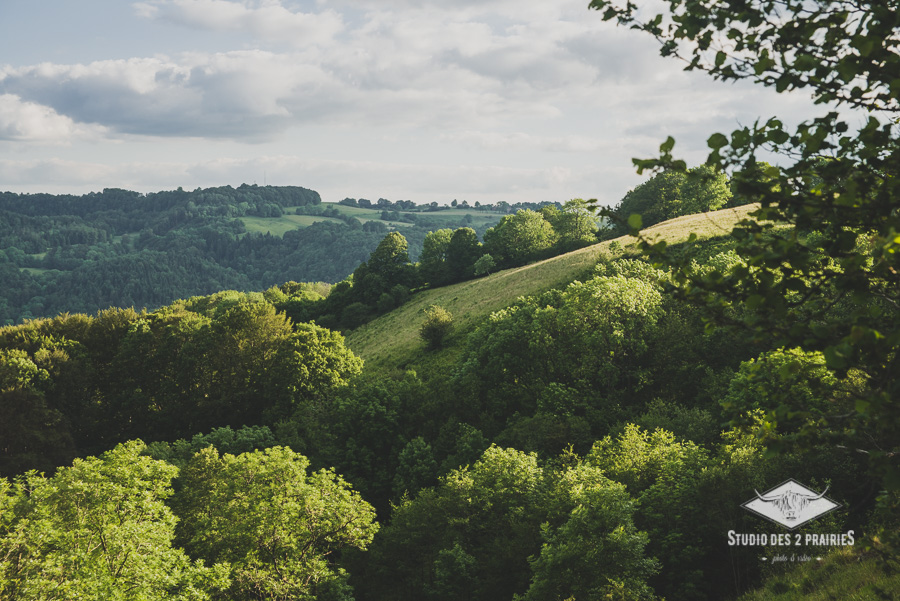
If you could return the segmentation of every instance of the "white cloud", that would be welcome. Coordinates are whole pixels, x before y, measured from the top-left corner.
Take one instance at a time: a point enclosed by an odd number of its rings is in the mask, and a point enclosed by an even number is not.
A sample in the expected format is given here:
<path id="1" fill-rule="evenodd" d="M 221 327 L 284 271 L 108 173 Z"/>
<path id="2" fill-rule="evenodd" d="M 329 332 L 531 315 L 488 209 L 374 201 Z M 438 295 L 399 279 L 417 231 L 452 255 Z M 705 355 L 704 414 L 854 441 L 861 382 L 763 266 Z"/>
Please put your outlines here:
<path id="1" fill-rule="evenodd" d="M 331 9 L 318 13 L 293 12 L 277 1 L 247 1 L 235 2 L 224 0 L 148 0 L 134 4 L 136 14 L 140 17 L 159 20 L 193 28 L 227 32 L 242 32 L 250 34 L 257 38 L 300 46 L 325 42 L 340 32 L 344 27 L 341 16 Z"/>
<path id="2" fill-rule="evenodd" d="M 552 152 L 580 153 L 597 151 L 603 149 L 609 150 L 610 142 L 597 137 L 578 135 L 554 136 L 542 136 L 521 132 L 510 132 L 512 133 L 475 131 L 469 130 L 440 135 L 441 140 L 461 143 L 465 145 L 491 150 L 520 150 L 524 148 Z"/>
<path id="3" fill-rule="evenodd" d="M 75 123 L 71 118 L 59 114 L 51 108 L 32 102 L 27 102 L 13 94 L 0 94 L 0 140 L 22 142 L 33 142 L 43 144 L 66 144 L 77 138 L 84 139 L 98 139 L 104 135 L 104 128 L 90 127 Z"/>

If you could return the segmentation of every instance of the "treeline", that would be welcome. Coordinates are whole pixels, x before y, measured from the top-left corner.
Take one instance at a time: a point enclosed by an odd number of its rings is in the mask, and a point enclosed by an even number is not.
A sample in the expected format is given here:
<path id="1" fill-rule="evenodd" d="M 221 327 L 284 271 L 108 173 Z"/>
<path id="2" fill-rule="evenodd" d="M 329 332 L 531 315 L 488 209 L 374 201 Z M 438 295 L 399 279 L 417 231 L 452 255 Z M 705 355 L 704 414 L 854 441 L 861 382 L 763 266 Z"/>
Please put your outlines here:
<path id="1" fill-rule="evenodd" d="M 455 199 L 446 205 L 439 204 L 435 201 L 427 204 L 420 205 L 410 200 L 400 200 L 392 201 L 383 197 L 374 202 L 368 199 L 362 198 L 357 199 L 348 197 L 341 200 L 339 204 L 347 206 L 381 210 L 433 212 L 455 209 L 471 209 L 477 211 L 490 211 L 506 214 L 522 210 L 532 210 L 537 211 L 546 206 L 559 206 L 559 203 L 547 201 L 537 202 L 523 202 L 511 203 L 504 201 L 483 204 L 478 201 L 471 205 L 464 199 L 461 203 Z"/>

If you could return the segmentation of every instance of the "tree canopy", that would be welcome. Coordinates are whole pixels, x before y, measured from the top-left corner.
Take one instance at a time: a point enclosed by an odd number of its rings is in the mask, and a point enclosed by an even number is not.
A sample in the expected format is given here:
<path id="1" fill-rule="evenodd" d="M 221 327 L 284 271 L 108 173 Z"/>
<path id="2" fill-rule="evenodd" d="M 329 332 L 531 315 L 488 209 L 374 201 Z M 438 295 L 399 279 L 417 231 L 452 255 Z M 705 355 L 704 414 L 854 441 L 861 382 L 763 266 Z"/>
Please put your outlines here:
<path id="1" fill-rule="evenodd" d="M 733 230 L 741 263 L 703 275 L 684 267 L 675 279 L 683 296 L 704 305 L 711 324 L 739 326 L 758 339 L 766 338 L 777 346 L 822 353 L 826 366 L 840 379 L 856 373 L 866 384 L 855 392 L 854 411 L 836 410 L 800 429 L 794 437 L 770 440 L 772 447 L 837 436 L 837 444 L 864 452 L 887 489 L 900 491 L 900 378 L 900 278 L 900 229 L 898 169 L 900 162 L 900 15 L 895 2 L 884 0 L 853 2 L 823 0 L 727 4 L 711 1 L 688 2 L 669 0 L 666 11 L 655 15 L 637 12 L 635 4 L 596 0 L 590 6 L 603 12 L 603 17 L 651 34 L 661 42 L 661 54 L 681 56 L 689 66 L 722 80 L 749 79 L 780 91 L 805 89 L 817 103 L 830 105 L 823 115 L 789 130 L 776 116 L 709 139 L 709 164 L 733 174 L 736 194 L 761 207 Z M 685 164 L 672 156 L 674 139 L 663 142 L 659 159 L 635 159 L 639 168 L 684 170 Z M 646 246 L 663 261 L 679 264 L 660 244 Z M 776 429 L 780 419 L 774 407 L 767 407 L 768 433 Z M 781 157 L 777 165 L 763 165 L 757 158 L 764 151 Z M 861 110 L 861 126 L 837 110 L 833 108 Z M 729 309 L 737 304 L 751 309 L 737 316 Z"/>

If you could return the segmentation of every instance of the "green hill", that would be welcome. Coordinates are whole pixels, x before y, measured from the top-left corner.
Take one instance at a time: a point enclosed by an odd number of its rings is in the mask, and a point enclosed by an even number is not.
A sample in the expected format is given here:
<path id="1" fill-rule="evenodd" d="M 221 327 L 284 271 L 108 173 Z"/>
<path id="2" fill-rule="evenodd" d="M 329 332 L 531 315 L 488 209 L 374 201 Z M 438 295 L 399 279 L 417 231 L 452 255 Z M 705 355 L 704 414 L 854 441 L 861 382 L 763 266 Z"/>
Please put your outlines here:
<path id="1" fill-rule="evenodd" d="M 454 317 L 455 333 L 446 352 L 454 353 L 454 341 L 458 342 L 479 323 L 493 312 L 508 306 L 521 296 L 531 295 L 563 285 L 585 276 L 593 267 L 601 256 L 610 256 L 610 245 L 615 242 L 625 247 L 635 239 L 626 236 L 535 263 L 495 273 L 483 278 L 418 293 L 406 304 L 349 333 L 347 343 L 354 352 L 364 358 L 369 366 L 380 369 L 404 368 L 421 360 L 422 341 L 418 338 L 418 330 L 423 320 L 423 311 L 431 305 L 439 305 L 450 311 Z M 736 208 L 685 216 L 661 223 L 645 230 L 646 235 L 672 243 L 683 242 L 693 232 L 702 240 L 728 234 L 736 222 L 754 209 L 756 205 L 746 205 Z"/>

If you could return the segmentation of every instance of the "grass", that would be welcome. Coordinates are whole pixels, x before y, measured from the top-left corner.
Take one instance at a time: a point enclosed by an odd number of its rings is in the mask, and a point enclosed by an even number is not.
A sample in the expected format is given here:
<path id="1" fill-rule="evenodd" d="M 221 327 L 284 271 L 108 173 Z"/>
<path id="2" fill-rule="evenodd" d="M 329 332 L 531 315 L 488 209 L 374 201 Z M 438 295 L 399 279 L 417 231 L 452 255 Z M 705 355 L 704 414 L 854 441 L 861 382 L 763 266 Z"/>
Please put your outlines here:
<path id="1" fill-rule="evenodd" d="M 343 223 L 340 219 L 332 217 L 294 214 L 298 207 L 286 207 L 284 216 L 278 217 L 241 217 L 248 232 L 260 233 L 264 234 L 268 232 L 274 236 L 281 237 L 288 231 L 307 227 L 317 222 L 326 221 Z M 498 212 L 480 212 L 473 209 L 449 209 L 435 212 L 401 212 L 400 215 L 413 215 L 439 222 L 439 227 L 460 227 L 466 214 L 472 216 L 471 227 L 480 227 L 484 225 L 494 225 L 501 216 Z M 382 209 L 372 209 L 342 205 L 337 203 L 322 203 L 322 206 L 332 207 L 343 215 L 354 217 L 362 223 L 379 220 L 391 229 L 414 227 L 412 223 L 404 221 L 381 221 Z"/>
<path id="2" fill-rule="evenodd" d="M 258 217 L 246 216 L 241 218 L 248 232 L 260 233 L 264 234 L 268 232 L 274 236 L 281 237 L 288 231 L 307 227 L 317 222 L 327 221 L 338 223 L 345 223 L 338 218 L 313 215 L 300 215 L 292 214 L 297 207 L 287 207 L 285 214 L 279 217 Z M 341 213 L 354 216 L 362 223 L 369 221 L 380 221 L 381 212 L 368 209 L 363 209 L 355 207 L 348 207 L 331 203 L 322 203 L 337 207 Z M 389 228 L 397 228 L 412 227 L 411 223 L 396 221 L 384 221 Z"/>
<path id="3" fill-rule="evenodd" d="M 813 559 L 784 574 L 768 578 L 763 586 L 740 597 L 737 601 L 871 601 L 889 599 L 900 599 L 900 572 L 888 570 L 878 559 L 847 548 L 827 554 L 821 561 Z"/>
<path id="4" fill-rule="evenodd" d="M 417 293 L 404 305 L 348 333 L 346 340 L 349 347 L 366 361 L 368 366 L 377 369 L 406 368 L 430 361 L 429 354 L 422 354 L 423 343 L 417 334 L 424 317 L 423 311 L 432 304 L 440 305 L 452 313 L 454 321 L 454 333 L 447 342 L 447 349 L 436 354 L 446 355 L 459 352 L 466 335 L 491 314 L 512 304 L 518 297 L 531 295 L 566 285 L 574 280 L 588 276 L 600 257 L 612 257 L 609 247 L 612 241 L 626 247 L 634 242 L 634 238 L 625 236 L 532 264 L 495 273 L 483 278 Z M 684 242 L 692 232 L 702 239 L 726 235 L 734 223 L 752 210 L 752 205 L 710 213 L 680 217 L 646 229 L 644 234 L 652 239 L 664 239 L 671 243 Z"/>
<path id="5" fill-rule="evenodd" d="M 341 220 L 335 218 L 318 216 L 286 214 L 276 218 L 252 217 L 242 217 L 241 219 L 249 232 L 264 233 L 268 232 L 275 236 L 282 237 L 286 231 L 307 227 L 316 222 L 323 221 L 327 221 L 343 223 Z"/>

